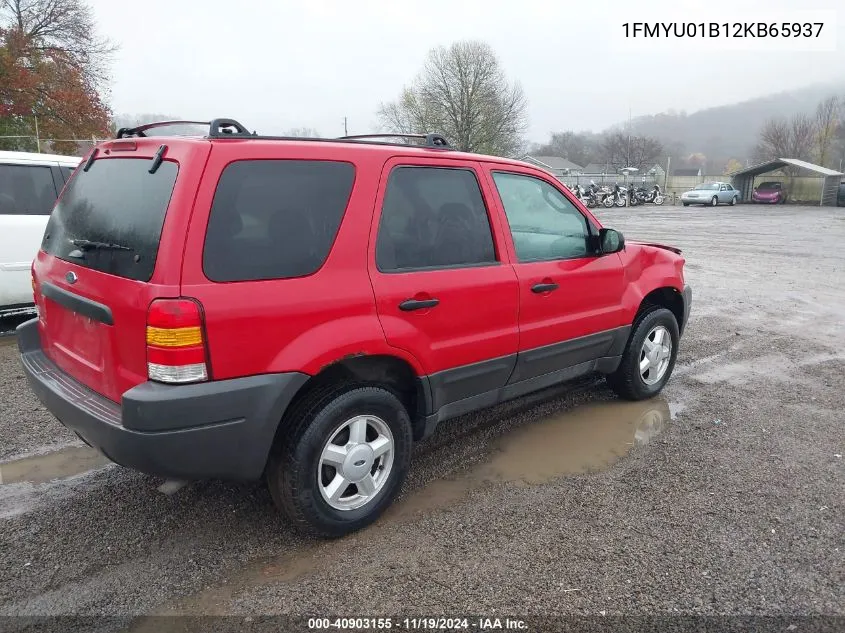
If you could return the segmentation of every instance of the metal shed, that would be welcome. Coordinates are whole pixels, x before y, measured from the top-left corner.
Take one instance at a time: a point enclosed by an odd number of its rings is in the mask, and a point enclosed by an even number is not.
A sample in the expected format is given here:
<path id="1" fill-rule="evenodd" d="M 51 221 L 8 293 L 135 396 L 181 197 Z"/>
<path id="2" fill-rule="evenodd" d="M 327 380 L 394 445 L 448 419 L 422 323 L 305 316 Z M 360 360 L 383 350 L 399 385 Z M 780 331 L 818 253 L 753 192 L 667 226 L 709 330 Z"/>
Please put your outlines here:
<path id="1" fill-rule="evenodd" d="M 819 206 L 835 206 L 837 201 L 837 195 L 840 182 L 845 174 L 821 166 L 797 159 L 779 158 L 746 168 L 730 174 L 732 185 L 741 192 L 741 201 L 746 202 L 751 201 L 754 179 L 755 177 L 784 167 L 791 166 L 815 173 L 823 178 L 822 193 Z"/>

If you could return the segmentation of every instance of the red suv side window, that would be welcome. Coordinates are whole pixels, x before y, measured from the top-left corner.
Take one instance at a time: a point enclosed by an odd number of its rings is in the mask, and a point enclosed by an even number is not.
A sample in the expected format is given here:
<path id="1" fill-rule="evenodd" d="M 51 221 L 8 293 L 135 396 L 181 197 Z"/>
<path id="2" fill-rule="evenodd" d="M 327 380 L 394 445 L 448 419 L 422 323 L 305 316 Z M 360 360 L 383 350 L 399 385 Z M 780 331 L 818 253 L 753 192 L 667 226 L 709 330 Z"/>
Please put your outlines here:
<path id="1" fill-rule="evenodd" d="M 203 255 L 203 269 L 209 280 L 220 282 L 293 278 L 311 275 L 320 268 L 326 259 L 337 234 L 351 192 L 355 174 L 354 165 L 345 162 L 297 160 L 241 160 L 228 165 L 220 177 L 209 218 Z"/>
<path id="2" fill-rule="evenodd" d="M 393 169 L 389 178 L 379 228 L 376 255 L 377 268 L 383 272 L 484 265 L 496 263 L 496 255 L 488 216 L 476 177 L 471 170 L 433 167 L 403 166 Z"/>

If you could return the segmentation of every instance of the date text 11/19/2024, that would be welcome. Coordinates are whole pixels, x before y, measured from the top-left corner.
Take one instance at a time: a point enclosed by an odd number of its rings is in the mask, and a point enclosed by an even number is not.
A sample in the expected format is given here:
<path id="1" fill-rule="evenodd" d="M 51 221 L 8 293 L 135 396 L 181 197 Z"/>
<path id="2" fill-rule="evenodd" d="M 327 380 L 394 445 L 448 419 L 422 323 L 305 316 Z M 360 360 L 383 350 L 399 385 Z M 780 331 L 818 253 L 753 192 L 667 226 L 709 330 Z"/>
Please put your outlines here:
<path id="1" fill-rule="evenodd" d="M 308 618 L 308 630 L 371 630 L 375 629 L 388 630 L 392 629 L 407 630 L 502 630 L 527 631 L 528 625 L 524 620 L 507 618 L 491 618 L 485 617 L 465 618 L 425 617 L 401 618 L 374 618 L 362 617 L 340 618 Z"/>

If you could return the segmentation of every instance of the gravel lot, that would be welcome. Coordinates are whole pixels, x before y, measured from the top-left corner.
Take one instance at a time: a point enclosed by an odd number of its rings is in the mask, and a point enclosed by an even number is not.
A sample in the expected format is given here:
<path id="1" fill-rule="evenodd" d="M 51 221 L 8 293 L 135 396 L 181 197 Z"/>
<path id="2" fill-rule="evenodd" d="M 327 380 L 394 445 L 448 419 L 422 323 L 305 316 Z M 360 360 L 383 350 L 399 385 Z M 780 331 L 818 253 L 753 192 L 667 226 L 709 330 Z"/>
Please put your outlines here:
<path id="1" fill-rule="evenodd" d="M 159 613 L 249 614 L 296 613 L 351 615 L 450 614 L 743 614 L 754 615 L 845 614 L 845 415 L 845 209 L 739 207 L 718 209 L 658 207 L 598 211 L 602 221 L 633 239 L 660 241 L 683 247 L 695 301 L 675 372 L 662 397 L 644 405 L 619 404 L 601 382 L 585 381 L 572 393 L 512 403 L 444 425 L 429 442 L 418 447 L 401 503 L 369 530 L 330 543 L 301 538 L 274 513 L 268 493 L 261 485 L 196 482 L 168 496 L 157 490 L 162 481 L 109 464 L 53 483 L 27 469 L 58 468 L 67 473 L 90 467 L 69 453 L 66 462 L 8 462 L 78 442 L 43 410 L 27 389 L 11 339 L 0 339 L 0 470 L 14 481 L 0 487 L 0 615 L 79 614 L 141 615 Z M 136 630 L 154 630 L 153 623 L 138 620 Z"/>

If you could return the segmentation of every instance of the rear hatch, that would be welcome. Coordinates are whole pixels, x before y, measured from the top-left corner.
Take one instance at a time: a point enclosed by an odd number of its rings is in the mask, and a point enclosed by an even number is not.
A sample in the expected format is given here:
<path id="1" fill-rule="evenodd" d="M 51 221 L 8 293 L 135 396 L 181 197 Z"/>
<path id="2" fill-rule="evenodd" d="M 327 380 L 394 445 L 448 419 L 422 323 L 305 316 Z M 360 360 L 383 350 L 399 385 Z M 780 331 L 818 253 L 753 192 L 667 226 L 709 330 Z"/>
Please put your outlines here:
<path id="1" fill-rule="evenodd" d="M 68 183 L 50 217 L 39 253 L 33 265 L 34 288 L 39 310 L 40 328 L 44 353 L 63 370 L 93 390 L 118 403 L 124 392 L 147 379 L 146 341 L 145 337 L 147 313 L 150 303 L 158 297 L 179 297 L 181 258 L 194 197 L 211 145 L 200 139 L 140 138 L 110 142 L 99 146 L 94 161 L 82 163 Z"/>

